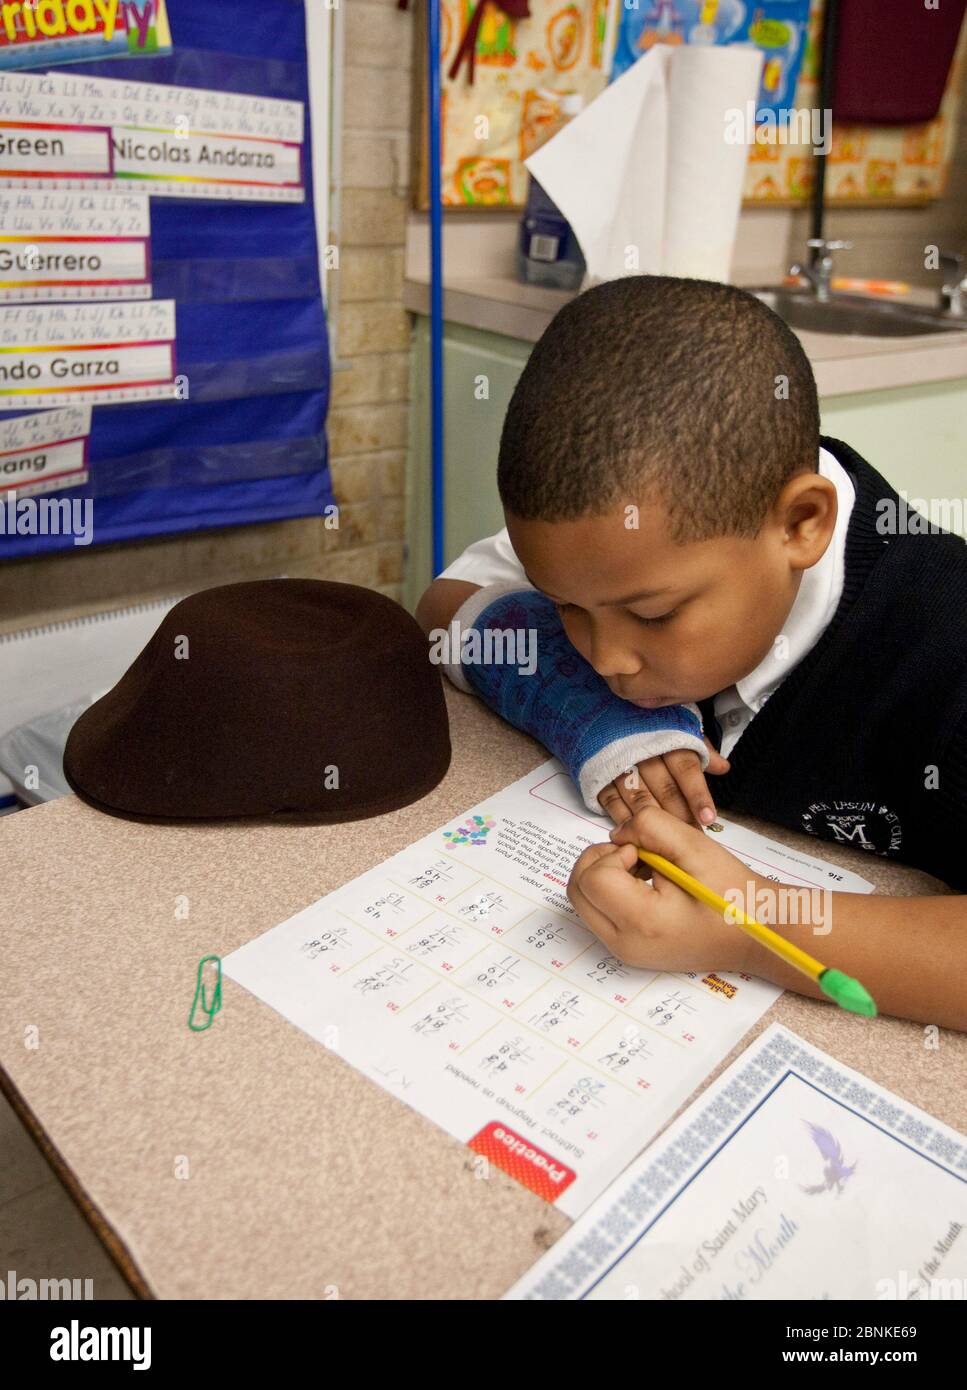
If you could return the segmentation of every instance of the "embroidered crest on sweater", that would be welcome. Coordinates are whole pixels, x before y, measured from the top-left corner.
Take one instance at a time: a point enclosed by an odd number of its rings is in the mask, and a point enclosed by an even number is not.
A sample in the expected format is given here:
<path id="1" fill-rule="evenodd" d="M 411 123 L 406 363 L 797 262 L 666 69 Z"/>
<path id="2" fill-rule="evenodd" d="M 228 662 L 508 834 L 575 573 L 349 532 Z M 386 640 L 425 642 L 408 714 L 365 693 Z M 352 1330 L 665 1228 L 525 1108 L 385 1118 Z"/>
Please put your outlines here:
<path id="1" fill-rule="evenodd" d="M 898 816 L 885 805 L 877 801 L 835 800 L 831 802 L 814 802 L 802 814 L 801 820 L 804 829 L 809 833 L 828 840 L 862 849 L 872 853 L 887 855 L 898 851 L 902 842 L 902 828 Z"/>

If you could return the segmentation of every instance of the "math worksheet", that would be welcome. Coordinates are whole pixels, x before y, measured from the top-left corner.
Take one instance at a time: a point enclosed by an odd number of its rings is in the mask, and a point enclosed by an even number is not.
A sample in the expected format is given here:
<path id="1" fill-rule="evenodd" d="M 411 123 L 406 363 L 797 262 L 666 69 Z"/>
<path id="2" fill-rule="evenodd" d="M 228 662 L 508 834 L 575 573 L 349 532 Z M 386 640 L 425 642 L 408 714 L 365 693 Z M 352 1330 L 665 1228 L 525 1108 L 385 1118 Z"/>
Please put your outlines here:
<path id="1" fill-rule="evenodd" d="M 223 972 L 377 1083 L 572 1217 L 581 1213 L 648 1143 L 781 992 L 759 979 L 713 972 L 670 974 L 629 968 L 612 957 L 578 918 L 564 891 L 573 862 L 589 844 L 607 840 L 612 821 L 589 814 L 559 761 L 549 762 L 226 957 Z M 804 888 L 872 892 L 867 880 L 725 822 L 717 838 L 761 875 Z"/>

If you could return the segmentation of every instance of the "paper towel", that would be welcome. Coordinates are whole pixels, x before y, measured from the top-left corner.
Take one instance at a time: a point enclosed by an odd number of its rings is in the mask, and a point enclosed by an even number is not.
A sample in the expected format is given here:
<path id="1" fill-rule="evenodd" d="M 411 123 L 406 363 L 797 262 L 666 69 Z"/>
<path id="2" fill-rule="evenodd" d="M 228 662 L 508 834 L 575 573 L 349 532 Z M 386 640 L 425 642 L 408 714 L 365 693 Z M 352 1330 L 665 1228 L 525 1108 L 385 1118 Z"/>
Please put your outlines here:
<path id="1" fill-rule="evenodd" d="M 752 129 L 743 131 L 746 143 L 736 139 L 737 124 L 733 113 L 754 110 L 763 59 L 761 51 L 751 46 L 655 46 L 524 163 L 572 225 L 587 263 L 586 285 L 635 273 L 667 274 L 724 281 L 728 279 Z"/>

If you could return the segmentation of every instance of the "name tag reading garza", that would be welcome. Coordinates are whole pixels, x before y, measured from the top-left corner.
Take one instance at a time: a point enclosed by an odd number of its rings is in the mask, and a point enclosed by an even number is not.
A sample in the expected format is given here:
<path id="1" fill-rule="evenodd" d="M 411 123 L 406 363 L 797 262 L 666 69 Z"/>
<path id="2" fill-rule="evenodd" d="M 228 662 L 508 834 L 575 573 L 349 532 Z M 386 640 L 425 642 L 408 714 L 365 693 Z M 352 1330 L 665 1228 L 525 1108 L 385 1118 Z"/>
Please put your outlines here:
<path id="1" fill-rule="evenodd" d="M 95 404 L 154 399 L 171 399 L 175 394 L 175 311 L 174 300 L 131 303 L 109 303 L 93 305 L 19 306 L 0 309 L 0 410 L 67 405 L 85 401 Z"/>

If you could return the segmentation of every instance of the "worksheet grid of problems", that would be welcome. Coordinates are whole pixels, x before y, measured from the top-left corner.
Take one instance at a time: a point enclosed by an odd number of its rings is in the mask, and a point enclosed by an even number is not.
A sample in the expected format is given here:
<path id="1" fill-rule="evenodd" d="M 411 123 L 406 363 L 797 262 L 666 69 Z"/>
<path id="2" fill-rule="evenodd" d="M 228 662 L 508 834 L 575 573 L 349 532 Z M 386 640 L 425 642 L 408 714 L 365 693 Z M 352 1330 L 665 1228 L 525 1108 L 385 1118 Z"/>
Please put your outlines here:
<path id="1" fill-rule="evenodd" d="M 590 840 L 588 820 L 530 794 L 547 783 L 547 765 L 335 891 L 226 958 L 224 972 L 392 1093 L 565 1209 L 578 1213 L 645 1145 L 779 993 L 759 980 L 715 974 L 669 974 L 630 968 L 614 958 L 581 922 L 564 896 L 561 874 Z"/>

